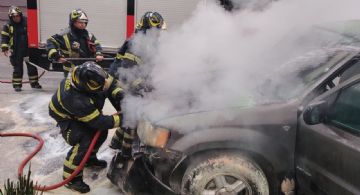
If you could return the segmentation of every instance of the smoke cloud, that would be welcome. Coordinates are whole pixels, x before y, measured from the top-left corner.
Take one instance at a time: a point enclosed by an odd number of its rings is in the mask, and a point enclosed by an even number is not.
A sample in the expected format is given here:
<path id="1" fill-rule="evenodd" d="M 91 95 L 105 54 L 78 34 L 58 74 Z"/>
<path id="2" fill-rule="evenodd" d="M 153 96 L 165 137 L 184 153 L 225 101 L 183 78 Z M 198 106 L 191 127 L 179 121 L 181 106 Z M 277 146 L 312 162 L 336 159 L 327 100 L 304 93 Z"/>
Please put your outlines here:
<path id="1" fill-rule="evenodd" d="M 356 0 L 291 0 L 271 2 L 264 0 L 260 1 L 235 1 L 234 6 L 241 8 L 233 12 L 226 11 L 215 2 L 210 1 L 200 3 L 189 20 L 185 21 L 181 26 L 173 26 L 168 23 L 168 30 L 159 34 L 151 31 L 144 36 L 139 34 L 135 38 L 135 46 L 133 52 L 139 54 L 146 63 L 141 68 L 141 74 L 146 76 L 151 82 L 155 89 L 141 98 L 128 95 L 123 102 L 128 125 L 134 125 L 141 116 L 153 120 L 157 120 L 176 113 L 184 113 L 204 109 L 213 109 L 236 105 L 241 102 L 241 98 L 253 97 L 259 90 L 258 86 L 263 84 L 269 76 L 276 77 L 273 73 L 295 58 L 303 56 L 317 56 L 320 49 L 340 45 L 340 40 L 344 41 L 339 34 L 327 32 L 319 32 L 310 28 L 315 25 L 328 24 L 338 21 L 360 19 L 360 13 L 358 9 L 360 2 Z M 322 54 L 316 59 L 320 62 L 327 57 Z M 285 78 L 279 82 L 290 82 L 293 78 Z M 252 104 L 248 102 L 244 104 Z"/>

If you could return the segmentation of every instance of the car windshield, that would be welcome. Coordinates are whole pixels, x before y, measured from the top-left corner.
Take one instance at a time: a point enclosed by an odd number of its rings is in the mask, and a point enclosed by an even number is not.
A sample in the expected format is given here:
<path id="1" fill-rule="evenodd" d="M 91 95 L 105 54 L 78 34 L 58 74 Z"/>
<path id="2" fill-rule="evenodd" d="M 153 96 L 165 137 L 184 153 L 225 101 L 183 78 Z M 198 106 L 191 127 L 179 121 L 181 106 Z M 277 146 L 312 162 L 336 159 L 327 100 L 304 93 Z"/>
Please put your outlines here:
<path id="1" fill-rule="evenodd" d="M 270 73 L 266 76 L 264 81 L 260 86 L 258 91 L 262 98 L 268 101 L 284 101 L 298 97 L 309 87 L 336 65 L 339 60 L 346 55 L 347 51 L 353 51 L 359 46 L 360 38 L 356 33 L 360 30 L 360 28 L 352 28 L 355 26 L 350 22 L 345 23 L 337 23 L 329 25 L 312 27 L 306 31 L 302 32 L 300 36 L 291 34 L 284 38 L 282 45 L 278 45 L 278 48 L 287 48 L 282 52 L 289 60 L 284 59 L 285 63 L 275 70 Z M 293 49 L 289 51 L 285 51 L 289 48 Z"/>
<path id="2" fill-rule="evenodd" d="M 260 89 L 260 94 L 263 96 L 268 98 L 268 101 L 284 101 L 292 99 L 297 97 L 301 95 L 308 87 L 312 85 L 320 78 L 336 65 L 335 60 L 330 60 L 335 58 L 335 56 L 320 56 L 305 57 L 299 61 L 294 61 L 281 67 L 273 73 L 272 73 L 270 77 L 265 80 Z"/>

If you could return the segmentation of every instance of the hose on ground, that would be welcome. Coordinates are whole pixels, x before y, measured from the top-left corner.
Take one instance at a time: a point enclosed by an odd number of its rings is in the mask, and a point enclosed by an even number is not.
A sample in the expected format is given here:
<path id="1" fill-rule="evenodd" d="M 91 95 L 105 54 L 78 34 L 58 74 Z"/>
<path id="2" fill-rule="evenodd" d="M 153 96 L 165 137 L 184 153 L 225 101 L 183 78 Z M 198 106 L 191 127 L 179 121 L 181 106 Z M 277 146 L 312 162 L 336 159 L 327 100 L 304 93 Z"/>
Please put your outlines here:
<path id="1" fill-rule="evenodd" d="M 91 142 L 91 143 L 83 159 L 80 164 L 74 172 L 66 179 L 59 183 L 49 186 L 42 186 L 40 185 L 34 186 L 34 190 L 35 189 L 39 191 L 47 191 L 55 189 L 60 187 L 68 183 L 69 182 L 82 170 L 86 163 L 99 137 L 101 132 L 97 131 Z M 39 143 L 33 152 L 28 155 L 21 163 L 18 169 L 18 176 L 22 176 L 23 170 L 26 165 L 41 149 L 44 143 L 44 141 L 39 135 L 27 133 L 0 133 L 0 137 L 7 137 L 16 136 L 27 137 L 31 137 L 39 141 Z"/>
<path id="2" fill-rule="evenodd" d="M 0 80 L 0 83 L 8 84 L 12 84 L 12 81 L 10 80 Z M 44 69 L 40 75 L 39 75 L 38 79 L 39 79 L 44 75 L 46 71 Z M 30 80 L 25 80 L 27 81 L 22 81 L 22 84 L 29 83 L 30 83 Z"/>

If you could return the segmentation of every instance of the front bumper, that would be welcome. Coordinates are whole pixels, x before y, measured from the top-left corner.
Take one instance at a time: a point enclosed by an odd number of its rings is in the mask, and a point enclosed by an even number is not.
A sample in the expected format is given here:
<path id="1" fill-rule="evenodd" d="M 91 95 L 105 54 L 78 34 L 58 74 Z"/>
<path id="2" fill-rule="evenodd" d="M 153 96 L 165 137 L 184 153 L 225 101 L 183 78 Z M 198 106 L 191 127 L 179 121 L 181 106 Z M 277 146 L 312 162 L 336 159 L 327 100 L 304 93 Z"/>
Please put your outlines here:
<path id="1" fill-rule="evenodd" d="M 157 178 L 155 176 L 148 165 L 148 162 L 145 156 L 140 156 L 134 160 L 130 160 L 124 167 L 120 169 L 115 166 L 113 160 L 108 171 L 108 177 L 111 181 L 111 182 L 119 187 L 125 192 L 131 194 L 155 194 L 170 195 L 174 195 L 175 193 L 171 188 L 164 184 Z"/>

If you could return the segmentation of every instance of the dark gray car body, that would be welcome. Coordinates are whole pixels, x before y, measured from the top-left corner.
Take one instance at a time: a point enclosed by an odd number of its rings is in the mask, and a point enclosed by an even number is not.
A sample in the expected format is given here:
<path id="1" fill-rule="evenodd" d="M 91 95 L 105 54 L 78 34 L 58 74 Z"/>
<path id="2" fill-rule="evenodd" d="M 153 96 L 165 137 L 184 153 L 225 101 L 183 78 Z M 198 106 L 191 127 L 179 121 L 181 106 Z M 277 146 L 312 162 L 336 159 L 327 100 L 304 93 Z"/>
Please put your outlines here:
<path id="1" fill-rule="evenodd" d="M 280 185 L 285 176 L 298 178 L 298 190 L 307 194 L 351 194 L 359 191 L 359 174 L 350 176 L 353 169 L 358 174 L 360 170 L 356 164 L 360 158 L 358 146 L 352 149 L 337 146 L 339 141 L 339 137 L 321 127 L 312 128 L 303 123 L 302 114 L 304 109 L 311 102 L 325 94 L 338 90 L 332 84 L 339 76 L 347 74 L 347 70 L 358 62 L 358 53 L 353 51 L 338 52 L 331 62 L 331 68 L 324 73 L 306 88 L 300 96 L 286 101 L 282 101 L 248 107 L 234 107 L 180 114 L 165 118 L 153 123 L 154 126 L 163 127 L 171 130 L 171 137 L 165 149 L 147 148 L 147 155 L 141 155 L 129 167 L 125 177 L 120 180 L 112 181 L 121 186 L 127 191 L 137 194 L 179 194 L 181 190 L 181 183 L 184 172 L 193 157 L 209 151 L 236 151 L 248 157 L 258 164 L 264 172 L 268 180 L 270 194 L 281 194 Z M 346 159 L 341 163 L 329 163 L 330 159 L 323 159 L 324 156 L 328 158 L 339 158 Z M 342 180 L 336 175 L 328 175 L 332 171 L 323 171 L 329 169 L 343 175 Z M 328 148 L 334 151 L 333 155 L 319 155 L 328 152 Z M 352 72 L 348 78 L 359 73 Z M 323 190 L 330 185 L 331 189 Z M 336 178 L 332 182 L 331 177 Z M 347 191 L 347 187 L 353 188 Z M 348 156 L 351 161 L 347 161 Z"/>

